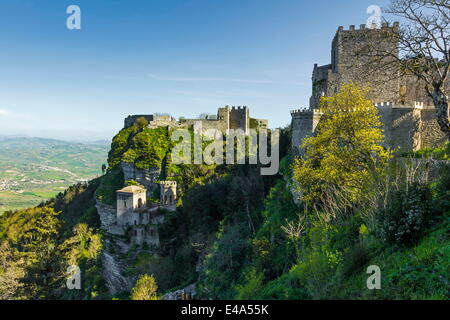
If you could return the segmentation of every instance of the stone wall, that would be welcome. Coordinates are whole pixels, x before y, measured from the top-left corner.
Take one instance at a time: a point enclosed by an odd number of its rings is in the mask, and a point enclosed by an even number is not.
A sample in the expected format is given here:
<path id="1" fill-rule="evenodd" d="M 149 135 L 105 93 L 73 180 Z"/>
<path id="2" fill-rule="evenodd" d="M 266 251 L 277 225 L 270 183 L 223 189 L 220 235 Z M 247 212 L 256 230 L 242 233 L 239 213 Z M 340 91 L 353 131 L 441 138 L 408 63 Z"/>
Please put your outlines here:
<path id="1" fill-rule="evenodd" d="M 245 107 L 233 107 L 230 111 L 229 116 L 230 120 L 229 129 L 235 129 L 235 130 L 239 129 L 243 130 L 246 134 L 249 132 L 250 124 L 249 110 L 248 108 L 244 106 Z"/>
<path id="2" fill-rule="evenodd" d="M 436 118 L 436 112 L 434 106 L 426 106 L 418 102 L 413 105 L 400 105 L 388 102 L 376 104 L 378 110 L 381 117 L 382 126 L 384 137 L 384 145 L 389 148 L 405 152 L 410 151 L 415 151 L 424 148 L 432 148 L 442 146 L 446 140 L 444 135 L 438 125 Z M 304 139 L 314 134 L 318 124 L 322 115 L 319 110 L 295 110 L 291 112 L 292 120 L 292 146 L 295 154 L 301 155 L 304 151 L 299 147 Z"/>
<path id="3" fill-rule="evenodd" d="M 295 154 L 299 155 L 302 154 L 302 150 L 300 147 L 304 139 L 308 137 L 312 136 L 315 131 L 320 119 L 322 115 L 321 111 L 313 110 L 294 110 L 291 112 L 292 120 L 292 126 L 291 124 L 292 132 L 292 146 Z"/>
<path id="4" fill-rule="evenodd" d="M 332 42 L 331 49 L 331 63 L 323 66 L 314 65 L 312 80 L 312 93 L 309 110 L 295 110 L 291 112 L 292 118 L 292 146 L 297 154 L 303 152 L 299 147 L 305 137 L 312 136 L 321 117 L 319 110 L 321 97 L 335 95 L 343 84 L 352 81 L 359 85 L 370 89 L 369 97 L 377 106 L 380 112 L 387 147 L 409 151 L 427 147 L 435 147 L 443 144 L 445 137 L 441 132 L 437 123 L 435 111 L 430 98 L 426 93 L 424 83 L 416 77 L 411 75 L 399 76 L 399 72 L 393 68 L 387 68 L 373 72 L 368 72 L 368 66 L 381 63 L 366 51 L 368 47 L 377 52 L 389 52 L 398 56 L 398 44 L 395 35 L 399 27 L 398 22 L 391 26 L 385 22 L 380 29 L 368 29 L 362 24 L 358 30 L 355 26 L 350 26 L 348 30 L 339 27 Z M 391 62 L 385 59 L 382 63 Z M 450 83 L 445 87 L 450 89 Z"/>
<path id="5" fill-rule="evenodd" d="M 183 119 L 178 121 L 170 116 L 139 115 L 129 116 L 125 119 L 125 127 L 131 126 L 140 117 L 146 118 L 149 122 L 148 128 L 168 127 L 171 128 L 188 128 L 192 127 L 197 123 L 202 123 L 202 132 L 211 129 L 215 129 L 220 131 L 225 134 L 230 129 L 242 129 L 245 133 L 249 133 L 250 123 L 250 111 L 248 107 L 232 107 L 226 106 L 223 108 L 219 108 L 217 114 L 217 119 Z M 262 119 L 254 119 L 256 124 L 261 127 L 266 129 L 268 126 L 268 120 Z"/>
<path id="6" fill-rule="evenodd" d="M 156 190 L 158 190 L 159 186 L 157 182 L 161 173 L 161 170 L 158 168 L 143 170 L 138 169 L 132 164 L 127 163 L 122 161 L 121 168 L 124 174 L 124 181 L 134 180 L 147 189 L 147 196 L 150 197 L 152 193 Z"/>

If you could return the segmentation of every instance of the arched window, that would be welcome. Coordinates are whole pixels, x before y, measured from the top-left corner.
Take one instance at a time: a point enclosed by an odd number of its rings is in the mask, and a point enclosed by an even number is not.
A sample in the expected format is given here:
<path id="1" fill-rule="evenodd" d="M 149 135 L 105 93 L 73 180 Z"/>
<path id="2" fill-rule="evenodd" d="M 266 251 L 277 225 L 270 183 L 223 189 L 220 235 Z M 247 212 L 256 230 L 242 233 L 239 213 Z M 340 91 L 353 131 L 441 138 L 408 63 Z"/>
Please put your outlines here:
<path id="1" fill-rule="evenodd" d="M 138 201 L 138 208 L 142 208 L 143 206 L 143 202 L 142 198 L 139 198 Z"/>

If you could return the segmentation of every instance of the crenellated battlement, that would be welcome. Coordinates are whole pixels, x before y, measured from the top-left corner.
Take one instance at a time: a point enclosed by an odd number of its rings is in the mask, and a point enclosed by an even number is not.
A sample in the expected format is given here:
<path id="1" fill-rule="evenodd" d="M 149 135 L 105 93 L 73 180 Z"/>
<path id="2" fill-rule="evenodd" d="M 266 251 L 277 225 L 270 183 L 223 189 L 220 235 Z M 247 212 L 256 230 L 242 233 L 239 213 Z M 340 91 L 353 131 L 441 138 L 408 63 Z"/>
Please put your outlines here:
<path id="1" fill-rule="evenodd" d="M 379 102 L 374 104 L 377 108 L 384 109 L 390 108 L 395 109 L 395 108 L 402 109 L 432 109 L 435 107 L 433 106 L 429 106 L 424 103 L 426 102 L 420 101 L 415 101 L 410 104 L 396 104 L 392 102 Z"/>
<path id="2" fill-rule="evenodd" d="M 268 127 L 268 121 L 264 119 L 255 119 L 250 117 L 250 108 L 246 106 L 229 106 L 227 105 L 217 110 L 217 117 L 213 118 L 191 119 L 184 119 L 177 120 L 168 115 L 164 115 L 160 116 L 156 115 L 136 115 L 128 116 L 125 120 L 125 129 L 135 124 L 138 118 L 143 117 L 149 122 L 147 127 L 153 129 L 161 127 L 178 128 L 182 127 L 183 128 L 193 126 L 197 123 L 201 123 L 204 130 L 215 129 L 225 133 L 229 130 L 235 130 L 239 129 L 243 130 L 246 134 L 249 133 L 251 119 L 256 127 Z"/>
<path id="3" fill-rule="evenodd" d="M 370 27 L 365 24 L 361 24 L 358 29 L 355 25 L 350 25 L 347 30 L 346 28 L 345 30 L 344 26 L 339 26 L 338 28 L 338 32 L 345 32 L 358 31 L 371 30 L 390 29 L 397 29 L 400 27 L 400 23 L 399 22 L 395 22 L 391 25 L 387 22 L 383 23 L 382 22 L 381 28 L 377 28 L 374 24 L 375 27 Z"/>
<path id="4" fill-rule="evenodd" d="M 374 107 L 381 108 L 387 108 L 392 107 L 393 103 L 391 102 L 380 102 L 373 104 L 376 106 Z"/>
<path id="5" fill-rule="evenodd" d="M 295 109 L 290 112 L 292 117 L 302 116 L 306 115 L 317 114 L 323 114 L 324 112 L 324 110 L 320 109 L 315 109 L 304 108 L 300 109 Z"/>
<path id="6" fill-rule="evenodd" d="M 160 184 L 167 187 L 175 186 L 175 187 L 177 186 L 177 182 L 172 180 L 164 180 L 166 181 L 161 181 Z"/>
<path id="7" fill-rule="evenodd" d="M 330 63 L 322 65 L 315 64 L 312 73 L 312 93 L 308 109 L 291 110 L 292 146 L 299 155 L 303 152 L 301 146 L 304 139 L 313 135 L 323 115 L 329 112 L 366 112 L 361 109 L 352 110 L 348 108 L 326 109 L 321 110 L 321 97 L 332 97 L 341 90 L 342 86 L 351 81 L 359 87 L 370 87 L 367 98 L 371 100 L 378 111 L 383 127 L 385 138 L 385 146 L 395 148 L 399 147 L 404 150 L 417 150 L 424 147 L 435 147 L 445 140 L 436 121 L 436 111 L 432 100 L 424 89 L 424 84 L 409 75 L 399 76 L 396 70 L 389 68 L 375 72 L 370 72 L 370 64 L 381 64 L 377 57 L 372 62 L 369 54 L 365 55 L 367 49 L 371 53 L 374 49 L 391 53 L 393 57 L 387 57 L 384 63 L 389 64 L 391 58 L 401 60 L 398 37 L 394 35 L 400 31 L 400 22 L 389 23 L 385 22 L 380 24 L 363 24 L 358 27 L 354 25 L 338 27 L 331 44 L 331 56 Z"/>
<path id="8" fill-rule="evenodd" d="M 248 107 L 246 106 L 232 106 L 231 110 L 241 110 L 243 111 L 248 109 Z"/>

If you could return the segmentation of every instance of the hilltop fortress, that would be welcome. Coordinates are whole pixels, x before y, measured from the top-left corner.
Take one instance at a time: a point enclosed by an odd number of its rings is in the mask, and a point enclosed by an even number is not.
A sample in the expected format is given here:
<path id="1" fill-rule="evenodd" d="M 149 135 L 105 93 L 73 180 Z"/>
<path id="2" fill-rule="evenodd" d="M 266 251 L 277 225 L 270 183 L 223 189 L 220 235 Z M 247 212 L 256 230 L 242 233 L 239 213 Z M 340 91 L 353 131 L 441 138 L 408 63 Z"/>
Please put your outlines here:
<path id="1" fill-rule="evenodd" d="M 393 37 L 388 36 L 390 32 L 398 32 L 399 23 L 395 23 L 391 26 L 385 22 L 380 29 L 370 29 L 363 25 L 358 29 L 351 25 L 347 31 L 342 26 L 338 28 L 331 46 L 331 64 L 319 66 L 315 63 L 312 75 L 312 93 L 309 108 L 300 109 L 291 111 L 292 123 L 292 146 L 296 154 L 301 153 L 300 145 L 305 138 L 310 136 L 314 133 L 322 115 L 320 108 L 320 97 L 325 96 L 331 96 L 337 93 L 342 85 L 351 81 L 363 86 L 369 86 L 371 89 L 369 97 L 379 109 L 383 125 L 386 147 L 399 148 L 404 151 L 416 150 L 427 147 L 434 147 L 442 144 L 445 138 L 437 123 L 435 108 L 425 91 L 424 85 L 413 76 L 406 76 L 400 77 L 396 71 L 391 69 L 369 74 L 365 66 L 370 58 L 358 54 L 363 46 L 369 47 L 375 43 L 377 47 L 392 53 L 399 55 L 398 44 Z"/>
<path id="2" fill-rule="evenodd" d="M 219 108 L 215 119 L 183 119 L 177 120 L 170 116 L 144 115 L 135 115 L 129 116 L 125 119 L 124 126 L 126 128 L 132 126 L 138 118 L 144 117 L 148 122 L 148 127 L 151 128 L 163 127 L 176 128 L 188 128 L 193 126 L 197 123 L 201 123 L 203 131 L 210 129 L 216 129 L 224 133 L 228 133 L 228 131 L 232 129 L 236 130 L 240 129 L 244 131 L 245 135 L 249 133 L 249 129 L 263 128 L 267 128 L 268 124 L 268 120 L 251 118 L 249 108 L 245 106 L 241 107 L 232 107 L 226 106 L 222 108 Z"/>

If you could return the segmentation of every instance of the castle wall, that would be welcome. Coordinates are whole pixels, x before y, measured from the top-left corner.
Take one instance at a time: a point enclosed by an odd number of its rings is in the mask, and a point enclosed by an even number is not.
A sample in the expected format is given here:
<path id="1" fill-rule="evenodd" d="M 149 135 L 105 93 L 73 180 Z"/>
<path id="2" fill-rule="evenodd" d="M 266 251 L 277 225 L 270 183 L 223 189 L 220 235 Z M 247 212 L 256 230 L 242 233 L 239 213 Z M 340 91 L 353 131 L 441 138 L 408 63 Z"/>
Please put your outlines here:
<path id="1" fill-rule="evenodd" d="M 420 117 L 420 122 L 418 138 L 418 143 L 417 141 L 418 148 L 433 148 L 441 146 L 445 143 L 446 139 L 445 135 L 441 130 L 436 120 L 436 110 L 433 108 L 425 108 L 421 109 L 415 109 L 416 117 Z"/>
<path id="2" fill-rule="evenodd" d="M 131 242 L 134 244 L 142 246 L 142 245 L 146 244 L 150 246 L 160 247 L 159 235 L 158 230 L 156 226 L 140 226 L 138 227 L 133 227 L 131 231 Z"/>
<path id="3" fill-rule="evenodd" d="M 405 151 L 410 150 L 415 150 L 417 147 L 416 137 L 417 127 L 419 119 L 414 116 L 414 106 L 395 106 L 391 104 L 384 104 L 384 106 L 378 106 L 378 109 L 381 116 L 381 121 L 383 124 L 383 128 L 385 139 L 385 146 L 394 149 L 400 148 L 400 149 Z"/>
<path id="4" fill-rule="evenodd" d="M 228 124 L 226 121 L 222 120 L 218 120 L 198 119 L 187 119 L 182 121 L 182 124 L 188 128 L 193 126 L 197 123 L 201 123 L 203 132 L 210 129 L 215 129 L 225 133 L 225 131 L 226 133 L 228 128 Z"/>
<path id="5" fill-rule="evenodd" d="M 151 197 L 152 193 L 159 187 L 157 180 L 162 172 L 159 168 L 148 169 L 144 170 L 138 169 L 132 164 L 127 163 L 122 161 L 121 166 L 122 171 L 124 174 L 124 181 L 134 180 L 147 189 L 147 197 Z"/>
<path id="6" fill-rule="evenodd" d="M 291 129 L 292 127 L 292 146 L 294 153 L 298 155 L 304 153 L 300 147 L 304 140 L 304 139 L 313 135 L 320 120 L 322 114 L 318 111 L 314 110 L 295 110 L 291 112 L 292 120 Z"/>
<path id="7" fill-rule="evenodd" d="M 176 210 L 177 192 L 177 182 L 175 181 L 162 181 L 160 185 L 161 187 L 160 198 L 160 202 L 163 208 L 173 211 Z"/>
<path id="8" fill-rule="evenodd" d="M 155 129 L 161 127 L 168 127 L 170 128 L 178 126 L 178 122 L 173 118 L 170 116 L 155 116 L 153 120 L 151 121 L 149 121 L 148 128 Z"/>
<path id="9" fill-rule="evenodd" d="M 398 56 L 398 43 L 395 36 L 400 24 L 396 23 L 391 27 L 385 22 L 380 29 L 369 29 L 362 25 L 358 29 L 351 25 L 348 30 L 339 27 L 332 42 L 331 51 L 331 64 L 322 66 L 314 65 L 312 80 L 312 95 L 310 99 L 310 108 L 308 112 L 292 111 L 292 146 L 297 153 L 301 153 L 299 146 L 305 138 L 312 135 L 320 119 L 320 113 L 314 114 L 313 110 L 320 108 L 320 96 L 334 96 L 343 84 L 353 81 L 360 86 L 370 88 L 369 97 L 377 105 L 383 126 L 386 147 L 407 151 L 442 145 L 445 139 L 437 123 L 434 107 L 425 107 L 433 104 L 425 89 L 425 84 L 414 75 L 405 75 L 401 77 L 398 71 L 392 68 L 387 68 L 370 73 L 368 69 L 371 64 L 376 64 L 380 65 L 380 61 L 370 56 L 371 53 L 376 55 L 376 51 L 389 52 Z M 389 63 L 391 58 L 382 60 L 382 63 Z M 446 89 L 450 89 L 450 82 L 446 84 Z M 368 47 L 375 52 L 367 52 Z M 381 101 L 391 101 L 386 103 Z"/>

